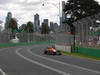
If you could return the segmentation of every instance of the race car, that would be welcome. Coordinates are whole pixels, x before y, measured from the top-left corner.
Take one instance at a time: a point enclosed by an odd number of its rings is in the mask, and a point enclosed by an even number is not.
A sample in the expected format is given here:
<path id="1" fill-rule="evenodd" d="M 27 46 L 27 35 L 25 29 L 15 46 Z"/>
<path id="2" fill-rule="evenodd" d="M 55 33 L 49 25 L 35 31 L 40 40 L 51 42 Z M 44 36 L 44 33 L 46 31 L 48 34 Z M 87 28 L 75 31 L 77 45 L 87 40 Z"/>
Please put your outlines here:
<path id="1" fill-rule="evenodd" d="M 44 54 L 51 55 L 62 55 L 61 51 L 57 51 L 56 48 L 52 47 L 48 47 L 44 50 Z"/>

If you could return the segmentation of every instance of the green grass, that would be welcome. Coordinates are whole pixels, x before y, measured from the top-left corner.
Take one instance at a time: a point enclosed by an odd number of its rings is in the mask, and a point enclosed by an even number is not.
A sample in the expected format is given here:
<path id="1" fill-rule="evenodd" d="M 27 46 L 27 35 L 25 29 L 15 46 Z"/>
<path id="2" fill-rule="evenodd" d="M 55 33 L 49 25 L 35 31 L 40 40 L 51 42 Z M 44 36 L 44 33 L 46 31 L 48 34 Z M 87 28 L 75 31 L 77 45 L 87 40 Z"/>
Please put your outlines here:
<path id="1" fill-rule="evenodd" d="M 82 58 L 95 60 L 100 60 L 100 58 L 95 57 L 93 56 L 89 56 L 78 53 L 72 53 L 64 52 L 62 51 L 63 54 L 66 55 L 74 56 Z"/>

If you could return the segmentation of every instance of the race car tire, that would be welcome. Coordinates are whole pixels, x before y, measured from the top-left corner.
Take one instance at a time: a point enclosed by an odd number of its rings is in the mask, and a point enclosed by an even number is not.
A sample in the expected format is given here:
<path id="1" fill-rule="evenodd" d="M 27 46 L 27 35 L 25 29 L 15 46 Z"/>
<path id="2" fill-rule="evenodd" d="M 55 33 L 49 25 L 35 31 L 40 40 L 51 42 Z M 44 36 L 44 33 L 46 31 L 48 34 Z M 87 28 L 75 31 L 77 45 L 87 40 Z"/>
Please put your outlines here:
<path id="1" fill-rule="evenodd" d="M 51 55 L 53 54 L 49 51 L 47 51 L 47 55 Z"/>
<path id="2" fill-rule="evenodd" d="M 47 54 L 47 51 L 44 51 L 44 54 Z"/>
<path id="3" fill-rule="evenodd" d="M 60 51 L 57 51 L 56 54 L 58 55 L 62 55 Z"/>

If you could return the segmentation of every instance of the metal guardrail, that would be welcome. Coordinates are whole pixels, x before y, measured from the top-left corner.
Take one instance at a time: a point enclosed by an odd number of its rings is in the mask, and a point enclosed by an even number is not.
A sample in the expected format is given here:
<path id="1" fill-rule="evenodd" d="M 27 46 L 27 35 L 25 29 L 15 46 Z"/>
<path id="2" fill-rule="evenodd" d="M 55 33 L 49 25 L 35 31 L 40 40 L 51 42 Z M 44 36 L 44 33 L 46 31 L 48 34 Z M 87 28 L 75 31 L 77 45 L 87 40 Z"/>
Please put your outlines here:
<path id="1" fill-rule="evenodd" d="M 10 43 L 0 44 L 0 47 L 7 47 L 20 46 L 30 45 L 34 45 L 45 44 L 54 44 L 56 42 L 50 41 L 41 42 L 33 41 L 35 42 L 27 43 Z"/>

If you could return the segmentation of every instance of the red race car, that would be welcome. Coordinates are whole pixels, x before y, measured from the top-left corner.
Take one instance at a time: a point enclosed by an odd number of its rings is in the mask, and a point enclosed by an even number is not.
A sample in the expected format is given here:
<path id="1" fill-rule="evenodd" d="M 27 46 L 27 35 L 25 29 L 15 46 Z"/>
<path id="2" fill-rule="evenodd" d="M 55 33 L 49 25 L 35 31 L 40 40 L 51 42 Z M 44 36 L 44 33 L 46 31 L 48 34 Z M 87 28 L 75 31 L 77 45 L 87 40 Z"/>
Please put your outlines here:
<path id="1" fill-rule="evenodd" d="M 57 51 L 55 47 L 48 47 L 44 50 L 44 54 L 51 55 L 62 55 L 61 51 Z"/>

